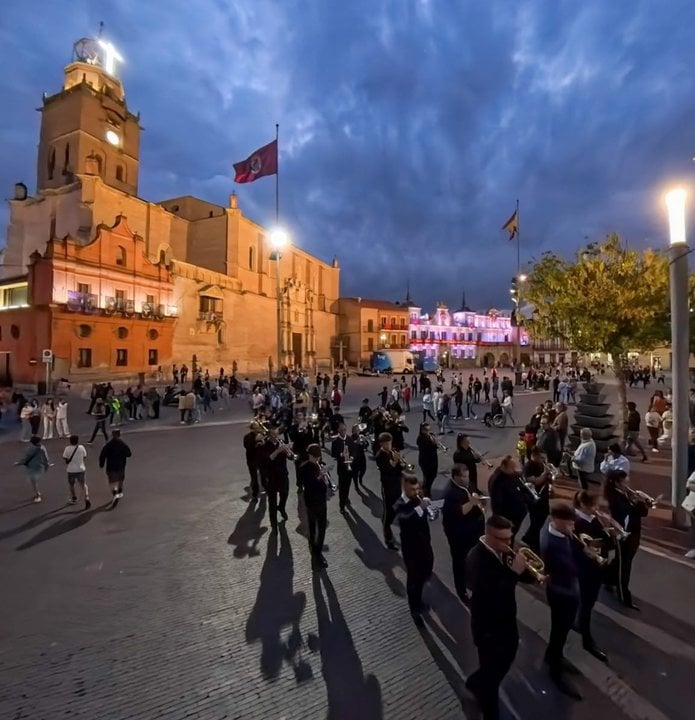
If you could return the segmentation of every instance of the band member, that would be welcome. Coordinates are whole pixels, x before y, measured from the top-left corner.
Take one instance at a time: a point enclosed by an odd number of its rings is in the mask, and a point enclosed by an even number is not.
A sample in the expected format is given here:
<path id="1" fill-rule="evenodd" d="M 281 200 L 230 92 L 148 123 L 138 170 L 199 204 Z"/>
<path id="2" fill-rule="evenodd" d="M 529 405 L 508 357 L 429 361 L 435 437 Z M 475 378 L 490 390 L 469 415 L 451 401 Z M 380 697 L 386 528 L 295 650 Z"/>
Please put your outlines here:
<path id="1" fill-rule="evenodd" d="M 315 442 L 315 428 L 312 428 L 307 422 L 304 413 L 298 411 L 295 421 L 289 428 L 288 435 L 294 454 L 298 456 L 298 460 L 295 462 L 296 484 L 298 492 L 301 492 L 300 474 L 299 470 L 300 466 L 307 458 L 307 449 L 312 442 Z"/>
<path id="2" fill-rule="evenodd" d="M 579 542 L 573 538 L 575 513 L 571 506 L 564 502 L 554 504 L 550 511 L 550 517 L 541 535 L 541 553 L 547 573 L 546 594 L 551 613 L 551 628 L 549 640 L 545 655 L 545 661 L 548 665 L 551 678 L 563 693 L 576 699 L 581 699 L 579 692 L 564 676 L 564 670 L 567 662 L 563 654 L 568 634 L 574 623 L 579 605 Z"/>
<path id="3" fill-rule="evenodd" d="M 311 444 L 307 449 L 307 459 L 300 466 L 299 472 L 303 489 L 303 495 L 307 513 L 309 546 L 314 565 L 325 568 L 328 564 L 323 554 L 323 548 L 327 523 L 327 495 L 328 487 L 320 465 L 321 455 L 321 447 L 317 444 Z"/>
<path id="4" fill-rule="evenodd" d="M 379 436 L 385 431 L 386 423 L 385 411 L 383 407 L 379 406 L 375 410 L 372 416 L 372 427 L 373 433 L 372 454 L 376 457 L 379 450 Z"/>
<path id="5" fill-rule="evenodd" d="M 528 573 L 525 559 L 518 553 L 510 560 L 510 553 L 513 534 L 512 522 L 503 517 L 492 515 L 485 523 L 485 534 L 468 554 L 467 565 L 467 583 L 471 593 L 470 611 L 473 639 L 478 651 L 479 667 L 467 680 L 466 687 L 478 698 L 485 720 L 499 720 L 499 686 L 512 665 L 517 652 L 519 641 L 515 593 L 517 581 L 531 582 L 533 577 Z"/>
<path id="6" fill-rule="evenodd" d="M 431 432 L 429 423 L 422 423 L 416 443 L 418 448 L 418 463 L 423 475 L 423 489 L 425 496 L 429 497 L 438 472 L 438 442 Z"/>
<path id="7" fill-rule="evenodd" d="M 550 511 L 551 479 L 551 474 L 545 462 L 545 457 L 540 448 L 534 447 L 531 451 L 531 458 L 524 467 L 524 478 L 527 483 L 532 483 L 538 498 L 529 505 L 529 527 L 521 540 L 538 554 L 540 547 L 540 535 Z"/>
<path id="8" fill-rule="evenodd" d="M 286 503 L 289 492 L 289 477 L 287 465 L 289 447 L 281 444 L 279 437 L 279 427 L 271 427 L 267 442 L 269 447 L 268 460 L 268 483 L 267 487 L 268 499 L 269 518 L 272 529 L 277 529 L 277 513 L 279 512 L 285 522 L 288 518 L 286 511 Z"/>
<path id="9" fill-rule="evenodd" d="M 453 463 L 465 465 L 468 471 L 470 490 L 479 494 L 477 472 L 477 465 L 482 462 L 482 457 L 474 451 L 470 444 L 469 437 L 463 433 L 457 434 L 456 449 L 453 455 Z"/>
<path id="10" fill-rule="evenodd" d="M 625 538 L 618 541 L 619 547 L 609 572 L 616 581 L 620 601 L 628 608 L 639 609 L 633 602 L 629 586 L 632 563 L 635 555 L 639 547 L 641 535 L 641 521 L 648 513 L 649 507 L 648 503 L 629 487 L 629 477 L 623 470 L 609 470 L 606 476 L 604 494 L 609 506 L 610 513 L 613 518 L 629 535 Z"/>
<path id="11" fill-rule="evenodd" d="M 408 602 L 412 618 L 417 626 L 423 626 L 422 613 L 430 609 L 422 600 L 423 587 L 431 576 L 434 562 L 427 509 L 430 503 L 429 498 L 423 498 L 420 494 L 420 486 L 416 476 L 404 474 L 402 478 L 402 494 L 395 504 L 395 515 L 400 527 L 401 549 L 407 574 L 406 585 Z"/>
<path id="12" fill-rule="evenodd" d="M 394 540 L 391 526 L 395 518 L 394 506 L 401 492 L 401 475 L 403 471 L 403 466 L 399 454 L 394 451 L 392 445 L 392 436 L 388 433 L 382 433 L 379 437 L 379 451 L 376 458 L 376 463 L 380 473 L 381 491 L 383 507 L 382 518 L 383 535 L 385 544 L 390 550 L 398 550 L 398 546 Z"/>
<path id="13" fill-rule="evenodd" d="M 579 631 L 582 636 L 584 649 L 600 661 L 607 662 L 607 655 L 596 646 L 591 630 L 591 615 L 599 594 L 604 577 L 604 571 L 598 562 L 582 555 L 580 559 L 579 577 L 580 599 L 578 618 Z M 595 540 L 602 557 L 607 559 L 608 537 L 606 530 L 596 514 L 597 498 L 587 491 L 579 491 L 575 497 L 575 534 L 580 535 L 588 535 Z"/>
<path id="14" fill-rule="evenodd" d="M 352 434 L 347 440 L 347 445 L 351 460 L 351 470 L 350 474 L 356 490 L 359 492 L 359 486 L 363 484 L 363 479 L 366 472 L 366 456 L 365 451 L 369 441 L 361 434 L 359 425 L 352 426 Z"/>
<path id="15" fill-rule="evenodd" d="M 340 423 L 338 427 L 338 433 L 333 439 L 331 449 L 331 455 L 336 460 L 337 466 L 338 482 L 339 510 L 343 515 L 345 512 L 345 507 L 350 504 L 349 493 L 352 477 L 351 459 L 347 442 L 347 431 L 344 423 Z"/>
<path id="16" fill-rule="evenodd" d="M 405 442 L 404 433 L 409 432 L 409 428 L 406 426 L 398 413 L 391 411 L 390 416 L 387 420 L 385 431 L 391 434 L 392 438 L 392 448 L 398 452 L 402 452 L 405 448 Z"/>
<path id="17" fill-rule="evenodd" d="M 489 491 L 491 508 L 493 515 L 499 515 L 508 519 L 513 524 L 513 537 L 517 533 L 528 512 L 528 490 L 523 483 L 517 465 L 516 459 L 510 455 L 506 455 L 502 460 L 499 466 L 493 473 L 489 482 Z"/>
<path id="18" fill-rule="evenodd" d="M 445 492 L 442 513 L 443 526 L 450 548 L 455 589 L 462 602 L 467 603 L 469 598 L 466 586 L 466 557 L 483 533 L 485 525 L 483 502 L 478 494 L 471 491 L 468 470 L 465 465 L 453 465 L 451 472 L 451 478 Z"/>
<path id="19" fill-rule="evenodd" d="M 259 495 L 259 474 L 257 452 L 258 454 L 258 446 L 257 439 L 259 427 L 255 422 L 250 425 L 249 431 L 244 435 L 243 442 L 250 479 L 250 488 L 252 500 L 257 500 Z"/>
<path id="20" fill-rule="evenodd" d="M 369 398 L 364 398 L 358 412 L 359 422 L 366 424 L 370 427 L 371 423 L 373 412 L 369 405 Z"/>

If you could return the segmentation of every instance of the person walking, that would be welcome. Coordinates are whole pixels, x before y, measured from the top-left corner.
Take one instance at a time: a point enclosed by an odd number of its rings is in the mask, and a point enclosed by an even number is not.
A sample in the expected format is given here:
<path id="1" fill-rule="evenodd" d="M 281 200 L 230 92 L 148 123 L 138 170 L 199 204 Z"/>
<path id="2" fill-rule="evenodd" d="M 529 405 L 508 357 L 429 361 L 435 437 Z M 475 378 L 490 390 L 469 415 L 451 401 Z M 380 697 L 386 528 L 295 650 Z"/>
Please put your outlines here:
<path id="1" fill-rule="evenodd" d="M 33 436 L 30 419 L 32 414 L 32 407 L 31 403 L 27 403 L 22 406 L 20 412 L 21 432 L 20 437 L 20 441 L 25 442 L 30 442 L 31 437 Z"/>
<path id="2" fill-rule="evenodd" d="M 422 397 L 423 417 L 423 422 L 426 422 L 428 417 L 433 421 L 437 421 L 436 420 L 432 413 L 433 409 L 433 398 L 431 392 L 428 387 L 424 392 Z"/>
<path id="3" fill-rule="evenodd" d="M 47 452 L 45 448 L 42 444 L 39 436 L 33 435 L 30 440 L 30 444 L 21 460 L 17 461 L 15 465 L 21 465 L 25 467 L 27 476 L 33 492 L 33 502 L 38 503 L 42 502 L 42 498 L 39 487 L 39 478 L 47 471 L 50 466 Z"/>
<path id="4" fill-rule="evenodd" d="M 307 514 L 309 547 L 314 567 L 321 568 L 326 568 L 328 564 L 323 554 L 323 549 L 327 524 L 327 509 L 328 487 L 326 480 L 320 465 L 321 457 L 321 446 L 313 442 L 307 449 L 307 458 L 300 466 L 298 472 L 298 479 L 303 489 L 303 496 Z"/>
<path id="5" fill-rule="evenodd" d="M 108 441 L 108 437 L 106 429 L 106 421 L 108 414 L 106 406 L 103 399 L 99 398 L 96 402 L 92 414 L 95 419 L 95 425 L 91 437 L 87 444 L 92 444 L 96 436 L 100 431 L 103 433 L 105 441 Z"/>
<path id="6" fill-rule="evenodd" d="M 54 402 L 52 398 L 47 398 L 41 408 L 41 412 L 43 424 L 43 433 L 42 440 L 53 439 L 56 414 L 56 410 Z"/>
<path id="7" fill-rule="evenodd" d="M 113 497 L 111 507 L 115 508 L 120 500 L 123 496 L 123 487 L 127 460 L 132 456 L 130 448 L 120 437 L 121 434 L 119 429 L 113 429 L 111 439 L 106 442 L 101 451 L 99 457 L 99 468 L 105 468 L 106 474 Z"/>
<path id="8" fill-rule="evenodd" d="M 515 422 L 512 412 L 513 408 L 513 399 L 511 394 L 505 391 L 503 396 L 502 407 L 504 422 L 504 426 L 506 426 L 508 418 L 511 422 L 511 426 L 513 427 Z"/>
<path id="9" fill-rule="evenodd" d="M 626 452 L 633 446 L 641 452 L 643 462 L 647 462 L 647 455 L 639 439 L 641 418 L 634 402 L 627 402 L 627 408 L 628 410 L 625 425 L 625 448 Z M 658 448 L 655 450 L 658 452 Z M 658 425 L 657 432 L 658 434 Z"/>
<path id="10" fill-rule="evenodd" d="M 59 438 L 68 438 L 70 434 L 67 415 L 68 411 L 68 402 L 62 397 L 58 402 L 56 409 L 56 429 Z"/>
<path id="11" fill-rule="evenodd" d="M 62 456 L 66 463 L 67 478 L 69 490 L 68 504 L 73 504 L 77 503 L 77 498 L 75 490 L 76 483 L 79 487 L 81 496 L 84 503 L 84 509 L 88 510 L 91 506 L 88 487 L 86 481 L 86 471 L 85 460 L 87 456 L 87 452 L 83 445 L 79 443 L 79 439 L 77 435 L 71 435 L 69 441 L 70 444 L 64 449 Z"/>

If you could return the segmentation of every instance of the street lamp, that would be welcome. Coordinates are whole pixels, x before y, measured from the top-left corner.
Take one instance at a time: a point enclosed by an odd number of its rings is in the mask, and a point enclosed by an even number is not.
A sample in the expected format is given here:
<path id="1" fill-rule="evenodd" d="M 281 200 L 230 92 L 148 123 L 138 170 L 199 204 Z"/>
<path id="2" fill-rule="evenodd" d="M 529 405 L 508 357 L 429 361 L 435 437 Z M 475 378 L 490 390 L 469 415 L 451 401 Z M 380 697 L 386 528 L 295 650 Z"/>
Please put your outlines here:
<path id="1" fill-rule="evenodd" d="M 282 228 L 275 228 L 270 235 L 270 242 L 272 250 L 270 258 L 276 262 L 276 303 L 277 325 L 277 363 L 276 374 L 279 374 L 283 365 L 284 354 L 282 308 L 281 267 L 280 261 L 282 256 L 282 252 L 289 244 L 289 236 Z"/>
<path id="2" fill-rule="evenodd" d="M 381 333 L 380 338 L 381 343 L 383 349 L 386 345 L 387 337 L 386 333 Z"/>
<path id="3" fill-rule="evenodd" d="M 672 455 L 671 500 L 673 511 L 673 521 L 676 526 L 686 525 L 686 513 L 680 508 L 685 495 L 685 482 L 687 475 L 688 465 L 689 405 L 689 310 L 688 287 L 688 249 L 686 240 L 685 217 L 686 191 L 682 188 L 677 188 L 666 193 L 665 200 L 668 212 L 670 238 L 669 261 L 670 271 L 672 402 L 673 421 L 672 430 Z"/>

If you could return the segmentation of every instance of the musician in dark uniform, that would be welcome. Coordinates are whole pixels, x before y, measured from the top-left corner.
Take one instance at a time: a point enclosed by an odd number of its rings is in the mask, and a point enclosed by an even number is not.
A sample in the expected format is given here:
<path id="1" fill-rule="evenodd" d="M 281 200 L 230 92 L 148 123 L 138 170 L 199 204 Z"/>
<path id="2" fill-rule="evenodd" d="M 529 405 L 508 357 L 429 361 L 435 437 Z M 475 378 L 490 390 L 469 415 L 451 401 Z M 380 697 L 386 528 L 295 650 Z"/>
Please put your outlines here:
<path id="1" fill-rule="evenodd" d="M 392 448 L 398 452 L 402 452 L 405 448 L 405 440 L 404 433 L 409 432 L 409 428 L 404 424 L 399 414 L 392 410 L 386 422 L 385 431 L 391 434 L 392 438 Z"/>
<path id="2" fill-rule="evenodd" d="M 383 535 L 385 544 L 390 550 L 398 550 L 398 546 L 394 539 L 391 526 L 395 518 L 394 505 L 401 493 L 401 477 L 404 467 L 398 455 L 392 448 L 392 436 L 388 433 L 382 433 L 379 437 L 379 449 L 376 459 L 376 463 L 380 473 L 381 491 L 383 507 L 382 518 Z"/>
<path id="3" fill-rule="evenodd" d="M 468 468 L 464 465 L 453 465 L 451 472 L 451 478 L 445 492 L 442 513 L 443 527 L 450 547 L 454 580 L 456 591 L 462 602 L 467 603 L 469 599 L 466 583 L 466 559 L 469 552 L 476 544 L 484 532 L 485 523 L 483 503 L 479 495 L 470 491 Z"/>
<path id="4" fill-rule="evenodd" d="M 515 595 L 517 581 L 531 582 L 534 578 L 528 573 L 525 559 L 519 553 L 510 561 L 510 548 L 513 536 L 512 522 L 503 517 L 492 514 L 485 523 L 485 534 L 468 554 L 466 573 L 468 586 L 471 591 L 470 611 L 473 639 L 478 651 L 479 667 L 467 680 L 466 687 L 478 698 L 485 720 L 499 720 L 499 686 L 512 665 L 517 652 L 519 639 L 516 615 L 517 611 Z"/>
<path id="5" fill-rule="evenodd" d="M 438 442 L 431 432 L 429 423 L 424 422 L 420 426 L 420 430 L 416 442 L 418 449 L 418 463 L 423 475 L 423 491 L 426 497 L 430 496 L 432 487 L 438 472 Z"/>
<path id="6" fill-rule="evenodd" d="M 296 481 L 297 491 L 301 493 L 302 487 L 301 488 L 299 468 L 301 464 L 307 459 L 307 449 L 309 445 L 316 441 L 316 429 L 311 427 L 307 422 L 304 413 L 298 412 L 294 423 L 289 428 L 288 435 L 293 451 L 298 458 L 295 464 Z"/>
<path id="7" fill-rule="evenodd" d="M 275 426 L 270 429 L 267 441 L 268 445 L 268 505 L 270 525 L 273 530 L 277 529 L 277 513 L 279 512 L 283 521 L 287 521 L 286 503 L 289 492 L 289 477 L 287 465 L 288 455 L 288 446 L 281 444 L 279 438 L 279 428 Z"/>
<path id="8" fill-rule="evenodd" d="M 607 656 L 595 643 L 591 629 L 591 615 L 604 580 L 605 571 L 598 562 L 582 555 L 580 559 L 579 577 L 580 593 L 580 599 L 578 617 L 578 625 L 579 631 L 582 636 L 584 649 L 600 661 L 607 662 Z M 588 535 L 595 541 L 594 545 L 600 552 L 600 556 L 607 559 L 610 540 L 605 527 L 596 515 L 597 503 L 597 497 L 582 489 L 575 496 L 575 532 L 577 536 Z"/>
<path id="9" fill-rule="evenodd" d="M 493 473 L 488 483 L 492 514 L 504 517 L 511 521 L 513 526 L 513 537 L 517 533 L 528 512 L 529 497 L 528 490 L 523 484 L 517 467 L 516 460 L 511 455 L 507 455 L 502 460 L 499 466 Z"/>
<path id="10" fill-rule="evenodd" d="M 563 693 L 575 699 L 581 699 L 579 692 L 567 679 L 564 674 L 566 663 L 563 653 L 568 634 L 574 623 L 579 605 L 580 589 L 579 583 L 580 557 L 581 550 L 579 542 L 573 538 L 575 514 L 573 508 L 569 504 L 562 502 L 553 504 L 550 510 L 550 517 L 543 529 L 540 540 L 541 553 L 547 574 L 546 587 L 546 594 L 551 613 L 551 631 L 544 659 L 548 665 L 551 678 Z"/>
<path id="11" fill-rule="evenodd" d="M 452 458 L 454 464 L 458 464 L 465 465 L 468 471 L 469 483 L 469 487 L 471 492 L 479 493 L 477 477 L 477 465 L 482 462 L 481 456 L 472 449 L 467 435 L 463 433 L 458 433 L 456 443 L 456 449 Z"/>
<path id="12" fill-rule="evenodd" d="M 351 464 L 348 464 L 349 451 L 347 441 L 347 431 L 344 423 L 340 423 L 337 429 L 337 434 L 333 439 L 331 449 L 331 455 L 336 460 L 338 480 L 339 510 L 344 515 L 346 506 L 350 504 L 349 493 L 352 479 L 351 470 Z"/>
<path id="13" fill-rule="evenodd" d="M 421 600 L 424 586 L 431 576 L 434 562 L 427 509 L 430 503 L 429 499 L 420 497 L 420 486 L 416 476 L 405 474 L 402 477 L 402 493 L 395 503 L 395 516 L 400 528 L 401 548 L 407 575 L 406 585 L 409 608 L 415 624 L 419 627 L 423 625 L 422 613 L 430 608 Z"/>
<path id="14" fill-rule="evenodd" d="M 604 489 L 604 495 L 609 505 L 610 513 L 614 520 L 630 535 L 626 538 L 618 541 L 618 546 L 616 556 L 609 571 L 615 579 L 617 586 L 619 599 L 627 608 L 640 609 L 634 604 L 629 586 L 632 564 L 635 555 L 639 547 L 641 536 L 641 520 L 648 514 L 649 504 L 629 488 L 629 477 L 623 470 L 609 470 L 606 474 L 606 481 Z"/>
<path id="15" fill-rule="evenodd" d="M 538 554 L 540 549 L 540 538 L 541 532 L 550 512 L 551 476 L 546 464 L 544 454 L 540 448 L 534 447 L 531 451 L 530 459 L 524 466 L 524 480 L 533 484 L 538 499 L 531 501 L 528 509 L 529 519 L 529 525 L 527 531 L 521 540 Z"/>
<path id="16" fill-rule="evenodd" d="M 369 430 L 372 420 L 373 412 L 369 405 L 369 398 L 364 398 L 358 412 L 359 422 L 367 425 Z"/>
<path id="17" fill-rule="evenodd" d="M 350 474 L 356 490 L 360 490 L 359 486 L 363 484 L 363 479 L 366 472 L 366 447 L 369 441 L 360 432 L 360 426 L 355 424 L 352 428 L 352 432 L 351 436 L 347 438 L 347 444 L 351 459 L 351 469 Z"/>
<path id="18" fill-rule="evenodd" d="M 252 500 L 257 500 L 259 495 L 259 474 L 257 452 L 257 437 L 260 429 L 256 423 L 252 421 L 249 431 L 243 436 L 243 444 L 245 452 L 247 466 L 250 478 L 250 487 Z"/>
<path id="19" fill-rule="evenodd" d="M 385 410 L 380 405 L 374 412 L 372 419 L 372 428 L 374 435 L 372 446 L 372 454 L 376 457 L 379 450 L 379 438 L 381 434 L 385 432 L 386 424 Z"/>
<path id="20" fill-rule="evenodd" d="M 321 447 L 317 444 L 311 444 L 307 449 L 307 459 L 300 465 L 299 472 L 303 490 L 303 495 L 307 513 L 309 546 L 314 565 L 325 568 L 328 564 L 323 554 L 323 548 L 327 523 L 327 509 L 328 487 L 320 465 L 321 455 Z"/>
<path id="21" fill-rule="evenodd" d="M 269 433 L 264 434 L 259 434 L 257 438 L 256 459 L 262 492 L 266 494 L 268 486 L 270 469 L 270 461 L 269 456 L 272 448 L 269 442 Z"/>

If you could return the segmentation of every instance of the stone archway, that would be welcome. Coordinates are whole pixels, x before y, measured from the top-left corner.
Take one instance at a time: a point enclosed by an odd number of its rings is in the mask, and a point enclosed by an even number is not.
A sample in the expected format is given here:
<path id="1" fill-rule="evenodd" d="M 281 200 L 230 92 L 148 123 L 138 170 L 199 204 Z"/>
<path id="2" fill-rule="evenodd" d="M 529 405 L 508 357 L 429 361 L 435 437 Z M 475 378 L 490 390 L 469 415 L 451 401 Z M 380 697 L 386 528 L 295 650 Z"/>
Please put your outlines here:
<path id="1" fill-rule="evenodd" d="M 510 364 L 509 356 L 506 352 L 502 352 L 500 356 L 499 361 L 501 366 L 506 366 Z"/>
<path id="2" fill-rule="evenodd" d="M 489 352 L 483 356 L 483 367 L 487 367 L 491 368 L 495 366 L 495 357 L 493 353 Z"/>

